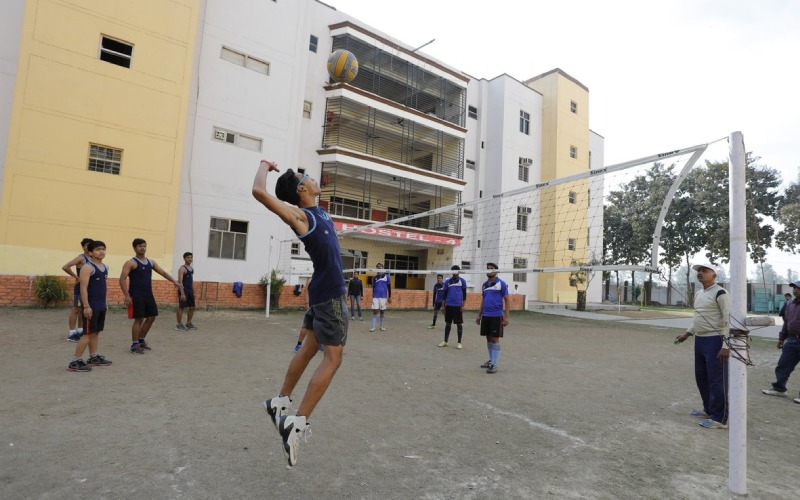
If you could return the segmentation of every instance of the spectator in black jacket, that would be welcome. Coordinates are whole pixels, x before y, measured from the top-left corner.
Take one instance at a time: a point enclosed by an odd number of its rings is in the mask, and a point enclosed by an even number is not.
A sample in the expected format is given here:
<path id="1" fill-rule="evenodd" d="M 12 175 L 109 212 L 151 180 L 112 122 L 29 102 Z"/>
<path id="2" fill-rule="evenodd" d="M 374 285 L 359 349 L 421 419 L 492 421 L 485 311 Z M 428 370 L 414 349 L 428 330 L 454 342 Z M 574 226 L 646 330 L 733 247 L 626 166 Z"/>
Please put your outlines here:
<path id="1" fill-rule="evenodd" d="M 355 312 L 357 307 L 359 321 L 363 321 L 361 309 L 361 301 L 363 294 L 363 282 L 359 279 L 357 271 L 348 283 L 348 292 L 350 303 L 351 320 L 355 320 Z"/>

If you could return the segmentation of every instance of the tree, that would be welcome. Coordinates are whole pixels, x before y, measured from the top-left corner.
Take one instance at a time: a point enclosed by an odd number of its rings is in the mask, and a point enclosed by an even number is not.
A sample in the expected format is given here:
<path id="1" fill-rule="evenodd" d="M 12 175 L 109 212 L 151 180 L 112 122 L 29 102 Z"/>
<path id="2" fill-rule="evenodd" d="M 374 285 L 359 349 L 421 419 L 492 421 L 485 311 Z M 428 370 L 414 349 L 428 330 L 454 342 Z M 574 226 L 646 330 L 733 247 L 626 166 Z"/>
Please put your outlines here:
<path id="1" fill-rule="evenodd" d="M 577 299 L 576 310 L 583 311 L 586 307 L 586 292 L 595 274 L 593 271 L 586 270 L 570 271 L 569 280 L 570 286 L 575 287 L 577 291 Z M 592 266 L 601 264 L 600 259 L 592 258 L 589 263 L 573 260 L 571 262 L 571 266 L 576 267 L 581 267 Z"/>
<path id="2" fill-rule="evenodd" d="M 782 198 L 779 203 L 776 218 L 775 219 L 785 227 L 776 236 L 775 241 L 777 248 L 794 254 L 800 252 L 800 168 L 798 168 L 798 175 L 796 180 L 787 187 Z"/>

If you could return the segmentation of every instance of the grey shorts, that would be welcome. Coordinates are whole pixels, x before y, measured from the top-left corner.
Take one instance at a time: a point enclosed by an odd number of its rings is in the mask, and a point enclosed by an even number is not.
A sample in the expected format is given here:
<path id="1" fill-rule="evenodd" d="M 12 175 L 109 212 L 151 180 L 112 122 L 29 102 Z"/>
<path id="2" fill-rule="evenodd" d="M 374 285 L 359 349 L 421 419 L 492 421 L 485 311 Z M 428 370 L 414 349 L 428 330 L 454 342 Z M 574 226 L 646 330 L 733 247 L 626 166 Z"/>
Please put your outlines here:
<path id="1" fill-rule="evenodd" d="M 315 338 L 320 345 L 345 345 L 347 337 L 347 332 L 349 324 L 349 314 L 346 302 L 346 297 L 343 295 L 322 303 L 312 305 L 304 318 L 304 327 L 306 323 L 306 319 L 310 313 L 312 320 L 312 328 Z"/>
<path id="2" fill-rule="evenodd" d="M 306 312 L 304 316 L 301 328 L 304 329 L 313 330 L 313 324 L 314 316 L 313 309 L 309 308 Z"/>

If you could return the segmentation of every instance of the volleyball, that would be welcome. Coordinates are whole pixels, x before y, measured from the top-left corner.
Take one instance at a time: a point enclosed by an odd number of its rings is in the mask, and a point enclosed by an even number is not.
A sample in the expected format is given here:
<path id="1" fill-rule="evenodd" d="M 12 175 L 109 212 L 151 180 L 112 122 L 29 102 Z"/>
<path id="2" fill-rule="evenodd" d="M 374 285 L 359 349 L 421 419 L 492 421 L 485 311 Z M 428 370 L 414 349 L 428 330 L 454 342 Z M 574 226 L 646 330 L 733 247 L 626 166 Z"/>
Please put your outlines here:
<path id="1" fill-rule="evenodd" d="M 327 64 L 328 73 L 333 80 L 339 82 L 350 82 L 355 79 L 358 72 L 358 62 L 353 53 L 343 49 L 339 49 L 330 54 Z"/>

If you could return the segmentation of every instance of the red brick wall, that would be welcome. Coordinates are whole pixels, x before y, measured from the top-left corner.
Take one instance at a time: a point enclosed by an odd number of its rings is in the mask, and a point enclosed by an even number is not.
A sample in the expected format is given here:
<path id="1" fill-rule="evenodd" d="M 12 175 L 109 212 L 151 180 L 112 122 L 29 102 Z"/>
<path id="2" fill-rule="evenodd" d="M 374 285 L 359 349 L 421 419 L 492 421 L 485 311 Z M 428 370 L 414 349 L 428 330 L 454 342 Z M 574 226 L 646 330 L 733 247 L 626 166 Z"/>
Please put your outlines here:
<path id="1" fill-rule="evenodd" d="M 224 308 L 263 308 L 265 304 L 265 297 L 260 287 L 256 284 L 244 284 L 242 296 L 238 298 L 232 291 L 233 283 L 195 282 L 194 285 L 197 307 L 214 306 Z M 30 276 L 0 275 L 0 306 L 31 306 L 38 305 L 33 284 L 35 277 Z M 431 291 L 403 290 L 393 290 L 391 308 L 400 309 L 426 309 L 431 307 Z M 156 301 L 163 305 L 177 304 L 177 291 L 172 283 L 162 280 L 153 280 L 153 290 Z M 285 285 L 280 298 L 279 307 L 286 308 L 305 308 L 305 293 L 295 297 L 292 285 Z M 107 301 L 109 305 L 123 305 L 123 294 L 119 287 L 117 278 L 110 278 L 107 283 L 108 287 Z M 480 302 L 480 293 L 469 293 L 465 309 L 477 310 Z M 72 288 L 75 282 L 73 278 L 66 276 L 60 278 L 69 291 L 70 299 L 57 305 L 68 306 L 72 304 Z M 523 310 L 523 295 L 511 295 L 511 310 Z M 371 308 L 372 290 L 367 288 L 362 301 L 362 308 Z"/>

